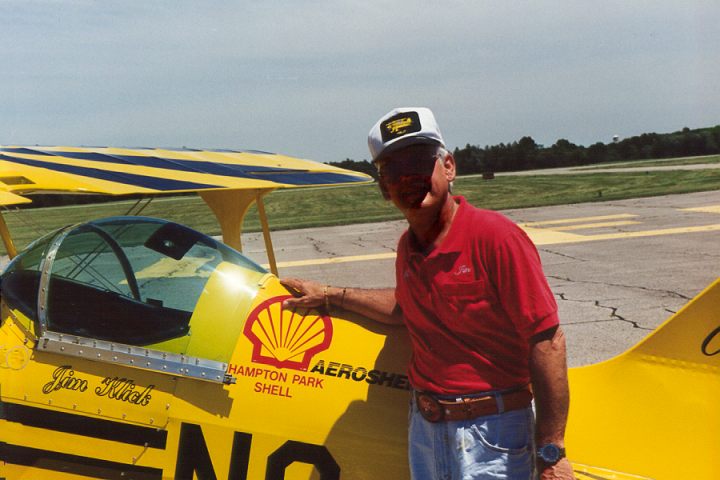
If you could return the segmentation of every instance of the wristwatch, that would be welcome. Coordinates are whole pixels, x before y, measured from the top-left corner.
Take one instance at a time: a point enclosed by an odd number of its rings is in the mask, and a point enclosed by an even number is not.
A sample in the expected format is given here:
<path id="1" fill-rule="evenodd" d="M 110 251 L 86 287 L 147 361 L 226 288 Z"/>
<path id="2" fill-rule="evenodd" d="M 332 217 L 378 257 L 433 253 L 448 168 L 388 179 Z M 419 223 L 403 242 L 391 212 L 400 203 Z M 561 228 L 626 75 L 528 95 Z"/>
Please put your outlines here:
<path id="1" fill-rule="evenodd" d="M 537 450 L 537 457 L 542 460 L 545 464 L 550 465 L 555 465 L 560 459 L 564 458 L 566 454 L 565 449 L 560 447 L 555 444 L 550 443 L 540 446 Z"/>

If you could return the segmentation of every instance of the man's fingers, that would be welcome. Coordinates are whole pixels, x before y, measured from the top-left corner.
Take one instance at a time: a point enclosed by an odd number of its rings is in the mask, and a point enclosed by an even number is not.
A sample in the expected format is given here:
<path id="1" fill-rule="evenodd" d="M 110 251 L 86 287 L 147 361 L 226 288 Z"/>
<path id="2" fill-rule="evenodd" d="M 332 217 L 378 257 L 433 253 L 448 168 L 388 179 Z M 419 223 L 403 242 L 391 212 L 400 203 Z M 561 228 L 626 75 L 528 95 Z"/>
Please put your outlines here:
<path id="1" fill-rule="evenodd" d="M 570 463 L 566 458 L 560 460 L 557 464 L 543 470 L 540 476 L 540 480 L 574 480 L 576 479 Z"/>
<path id="2" fill-rule="evenodd" d="M 301 280 L 293 278 L 289 278 L 285 279 L 280 279 L 280 283 L 295 297 L 302 297 L 308 294 L 307 290 L 305 289 Z"/>
<path id="3" fill-rule="evenodd" d="M 284 301 L 283 302 L 283 307 L 288 308 L 295 308 L 301 306 L 300 303 L 302 300 L 302 298 L 289 298 Z"/>
<path id="4" fill-rule="evenodd" d="M 306 308 L 318 307 L 324 303 L 324 297 L 321 286 L 315 282 L 292 278 L 280 279 L 281 284 L 283 285 L 293 294 L 294 298 L 287 299 L 283 302 L 283 306 L 287 308 L 301 307 Z"/>
<path id="5" fill-rule="evenodd" d="M 280 283 L 287 288 L 292 289 L 296 291 L 300 291 L 301 282 L 297 279 L 293 278 L 281 278 L 283 279 L 279 279 Z"/>
<path id="6" fill-rule="evenodd" d="M 320 306 L 322 303 L 311 297 L 302 296 L 300 297 L 289 298 L 283 301 L 283 308 L 312 308 Z"/>

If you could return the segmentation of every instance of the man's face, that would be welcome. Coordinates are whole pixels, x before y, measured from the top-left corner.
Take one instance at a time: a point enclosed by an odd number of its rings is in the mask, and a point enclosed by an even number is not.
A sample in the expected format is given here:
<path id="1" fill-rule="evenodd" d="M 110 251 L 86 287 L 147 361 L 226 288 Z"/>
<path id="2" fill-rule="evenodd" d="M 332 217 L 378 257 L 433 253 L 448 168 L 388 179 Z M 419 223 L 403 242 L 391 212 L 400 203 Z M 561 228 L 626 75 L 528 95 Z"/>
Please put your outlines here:
<path id="1" fill-rule="evenodd" d="M 392 200 L 398 207 L 416 209 L 420 207 L 427 194 L 432 190 L 432 179 L 439 156 L 437 147 L 432 145 L 413 145 L 392 153 L 379 162 L 379 185 L 385 199 Z"/>

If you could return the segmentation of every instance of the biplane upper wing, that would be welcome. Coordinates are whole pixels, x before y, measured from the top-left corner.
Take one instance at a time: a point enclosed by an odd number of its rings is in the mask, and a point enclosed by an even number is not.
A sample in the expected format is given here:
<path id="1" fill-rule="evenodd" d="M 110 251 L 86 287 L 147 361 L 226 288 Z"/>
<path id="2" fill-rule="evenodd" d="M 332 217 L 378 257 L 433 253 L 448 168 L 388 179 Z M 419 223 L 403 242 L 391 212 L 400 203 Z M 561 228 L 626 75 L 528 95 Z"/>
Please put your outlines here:
<path id="1" fill-rule="evenodd" d="M 23 195 L 35 193 L 89 193 L 113 195 L 142 194 L 151 195 L 187 192 L 197 192 L 215 213 L 221 227 L 225 243 L 241 250 L 241 232 L 245 214 L 252 203 L 257 202 L 269 259 L 272 272 L 277 273 L 262 198 L 264 194 L 279 188 L 357 184 L 373 182 L 368 175 L 308 160 L 259 151 L 169 149 L 96 147 L 28 146 L 0 146 L 0 206 L 30 202 Z M 15 249 L 5 224 L 0 216 L 0 230 L 8 252 L 14 257 Z"/>
<path id="2" fill-rule="evenodd" d="M 270 189 L 294 187 L 364 183 L 373 181 L 368 175 L 298 158 L 258 151 L 167 149 L 130 149 L 106 147 L 44 147 L 0 146 L 0 190 L 20 195 L 26 193 L 59 192 L 97 193 L 115 195 L 146 193 L 196 192 L 229 189 Z M 0 196 L 2 204 L 18 203 L 18 199 L 13 196 Z"/>

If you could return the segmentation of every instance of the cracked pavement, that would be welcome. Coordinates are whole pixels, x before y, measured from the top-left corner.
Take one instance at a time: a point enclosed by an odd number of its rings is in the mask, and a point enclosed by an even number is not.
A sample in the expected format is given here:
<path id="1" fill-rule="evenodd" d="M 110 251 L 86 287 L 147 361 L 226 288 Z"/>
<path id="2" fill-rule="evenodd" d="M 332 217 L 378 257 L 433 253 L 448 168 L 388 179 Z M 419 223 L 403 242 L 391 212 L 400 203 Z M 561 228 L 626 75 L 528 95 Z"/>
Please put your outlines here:
<path id="1" fill-rule="evenodd" d="M 720 230 L 683 232 L 674 231 L 668 234 L 594 240 L 592 236 L 610 233 L 656 231 L 664 229 L 720 225 L 720 191 L 680 195 L 505 211 L 506 215 L 518 223 L 543 222 L 542 230 L 563 230 L 562 225 L 572 224 L 572 234 L 583 235 L 577 243 L 538 244 L 546 275 L 557 300 L 562 324 L 568 338 L 568 359 L 570 366 L 586 365 L 611 358 L 635 344 L 666 320 L 720 275 Z M 280 276 L 297 276 L 335 285 L 355 286 L 368 288 L 394 286 L 394 253 L 397 240 L 406 226 L 404 220 L 358 225 L 274 232 L 272 236 L 278 261 L 317 259 L 317 263 L 300 267 L 280 267 Z M 260 263 L 266 263 L 261 234 L 243 236 L 246 254 Z M 387 258 L 336 263 L 323 262 L 327 259 L 387 253 Z M 622 220 L 633 220 L 631 224 L 599 226 L 594 217 L 623 217 Z M 701 211 L 685 209 L 718 206 L 718 210 Z"/>
<path id="2" fill-rule="evenodd" d="M 708 231 L 572 243 L 539 247 L 546 275 L 557 300 L 563 326 L 568 338 L 568 358 L 571 366 L 595 363 L 621 353 L 639 341 L 671 316 L 720 275 L 720 232 Z M 518 222 L 533 222 L 604 215 L 632 214 L 637 224 L 621 227 L 628 231 L 639 231 L 720 224 L 720 213 L 690 211 L 685 209 L 720 205 L 720 192 L 700 193 L 597 203 L 517 210 L 504 212 Z M 602 233 L 589 230 L 582 234 Z"/>

